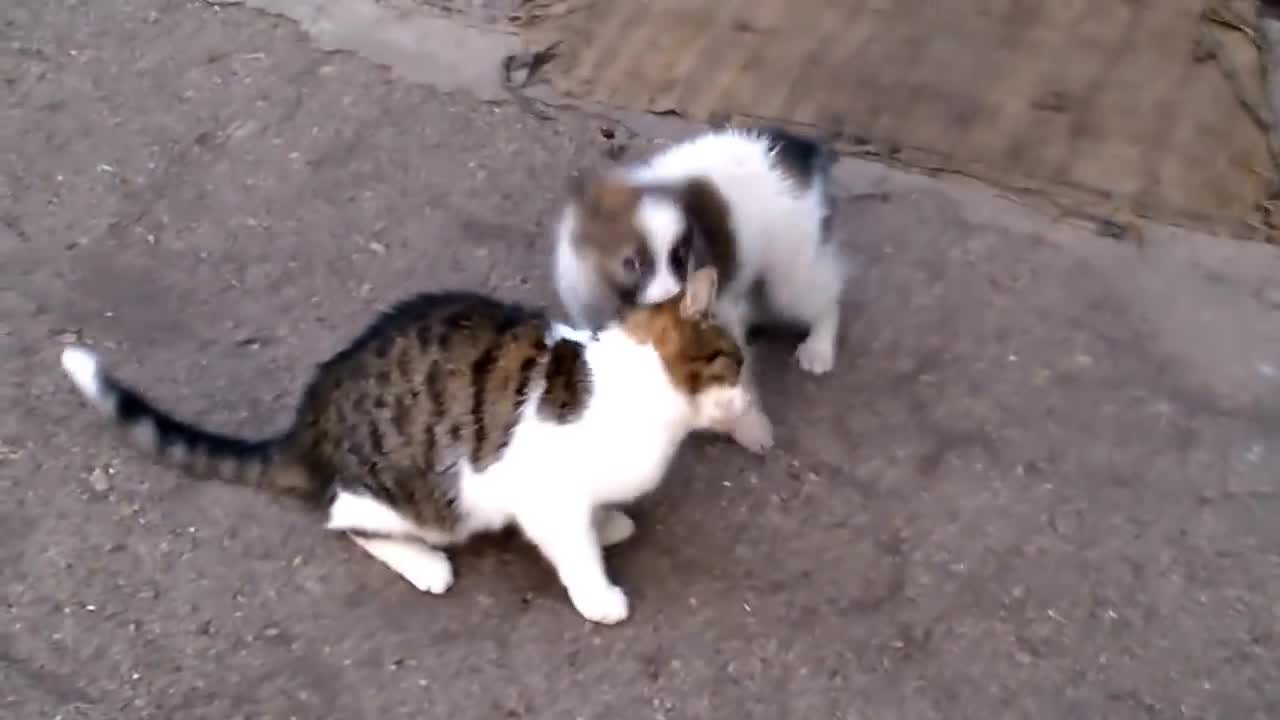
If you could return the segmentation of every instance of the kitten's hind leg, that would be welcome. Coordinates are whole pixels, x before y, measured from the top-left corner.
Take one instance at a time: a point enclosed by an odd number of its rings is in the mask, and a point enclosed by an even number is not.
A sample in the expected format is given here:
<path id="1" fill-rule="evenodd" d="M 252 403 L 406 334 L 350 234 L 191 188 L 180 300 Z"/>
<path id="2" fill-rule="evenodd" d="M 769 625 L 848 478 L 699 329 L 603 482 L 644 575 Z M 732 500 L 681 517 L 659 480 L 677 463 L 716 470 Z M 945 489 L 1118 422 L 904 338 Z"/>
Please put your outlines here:
<path id="1" fill-rule="evenodd" d="M 818 375 L 827 373 L 834 367 L 836 356 L 841 313 L 841 302 L 849 266 L 839 249 L 830 241 L 819 245 L 812 258 L 802 260 L 797 258 L 792 265 L 780 268 L 766 285 L 769 302 L 775 312 L 784 317 L 807 325 L 809 330 L 807 337 L 797 349 L 795 355 L 798 365 L 807 372 Z"/>
<path id="2" fill-rule="evenodd" d="M 621 543 L 633 536 L 636 528 L 634 521 L 623 512 L 612 509 L 599 508 L 593 513 L 593 524 L 602 547 L 609 547 Z"/>
<path id="3" fill-rule="evenodd" d="M 417 540 L 365 535 L 349 531 L 348 536 L 364 550 L 401 575 L 420 591 L 435 594 L 442 594 L 450 588 L 454 579 L 451 562 L 443 551 L 431 547 Z"/>
<path id="4" fill-rule="evenodd" d="M 796 359 L 802 369 L 812 374 L 819 375 L 827 373 L 834 367 L 840 314 L 838 304 L 834 304 L 830 309 L 812 324 L 809 334 L 796 350 Z"/>
<path id="5" fill-rule="evenodd" d="M 609 580 L 605 569 L 602 551 L 590 508 L 571 509 L 547 502 L 535 511 L 517 516 L 516 521 L 528 539 L 535 544 L 550 564 L 554 567 L 574 606 L 586 620 L 603 624 L 617 624 L 629 616 L 629 601 L 624 591 Z"/>

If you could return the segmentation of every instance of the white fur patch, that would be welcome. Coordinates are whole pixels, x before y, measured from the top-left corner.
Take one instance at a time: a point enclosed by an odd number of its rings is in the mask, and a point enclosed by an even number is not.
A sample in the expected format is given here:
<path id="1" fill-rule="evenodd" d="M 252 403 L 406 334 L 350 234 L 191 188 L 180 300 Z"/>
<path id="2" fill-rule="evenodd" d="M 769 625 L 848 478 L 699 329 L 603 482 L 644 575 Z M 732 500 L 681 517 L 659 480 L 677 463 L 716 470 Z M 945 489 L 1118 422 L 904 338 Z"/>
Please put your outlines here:
<path id="1" fill-rule="evenodd" d="M 685 229 L 684 217 L 680 207 L 670 200 L 662 197 L 644 196 L 640 200 L 635 210 L 636 225 L 650 242 L 656 254 L 660 254 L 664 257 L 670 252 Z"/>
<path id="2" fill-rule="evenodd" d="M 113 399 L 103 381 L 98 358 L 91 350 L 77 346 L 68 346 L 62 351 L 61 364 L 65 372 L 88 401 L 103 412 L 110 413 L 114 410 Z"/>
<path id="3" fill-rule="evenodd" d="M 330 506 L 328 520 L 326 526 L 329 530 L 363 532 L 380 535 L 417 537 L 421 535 L 419 528 L 413 523 L 383 502 L 365 494 L 340 491 Z"/>
<path id="4" fill-rule="evenodd" d="M 662 262 L 657 268 L 650 281 L 638 295 L 638 299 L 641 304 L 654 304 L 662 302 L 676 295 L 682 287 L 682 283 L 672 271 L 668 263 Z"/>
<path id="5" fill-rule="evenodd" d="M 442 594 L 452 586 L 454 578 L 451 562 L 443 552 L 415 541 L 390 538 L 370 538 L 351 535 L 352 540 L 364 550 L 406 579 L 420 591 L 435 594 Z"/>
<path id="6" fill-rule="evenodd" d="M 635 223 L 647 240 L 655 263 L 654 274 L 637 297 L 642 304 L 651 304 L 664 301 L 678 293 L 683 283 L 682 279 L 676 277 L 672 271 L 669 260 L 671 252 L 685 231 L 685 219 L 680 207 L 666 198 L 645 197 L 640 200 L 635 212 Z"/>
<path id="7" fill-rule="evenodd" d="M 553 323 L 547 338 L 548 343 L 554 343 L 562 339 L 567 339 L 584 345 L 592 340 L 592 335 L 591 331 L 578 329 L 561 323 Z"/>
<path id="8" fill-rule="evenodd" d="M 639 343 L 618 326 L 601 331 L 595 339 L 586 339 L 584 352 L 591 372 L 591 395 L 582 413 L 574 422 L 562 423 L 540 417 L 536 402 L 529 403 L 500 460 L 479 472 L 463 466 L 458 473 L 459 503 L 468 515 L 487 525 L 500 519 L 517 519 L 523 510 L 539 514 L 561 504 L 596 506 L 628 502 L 653 489 L 662 477 L 673 452 L 695 423 L 692 401 L 673 385 L 660 358 L 651 345 Z"/>
<path id="9" fill-rule="evenodd" d="M 622 589 L 610 583 L 594 585 L 587 589 L 574 588 L 570 590 L 570 597 L 576 608 L 583 617 L 593 622 L 606 625 L 612 625 L 626 620 L 630 613 L 629 599 Z"/>

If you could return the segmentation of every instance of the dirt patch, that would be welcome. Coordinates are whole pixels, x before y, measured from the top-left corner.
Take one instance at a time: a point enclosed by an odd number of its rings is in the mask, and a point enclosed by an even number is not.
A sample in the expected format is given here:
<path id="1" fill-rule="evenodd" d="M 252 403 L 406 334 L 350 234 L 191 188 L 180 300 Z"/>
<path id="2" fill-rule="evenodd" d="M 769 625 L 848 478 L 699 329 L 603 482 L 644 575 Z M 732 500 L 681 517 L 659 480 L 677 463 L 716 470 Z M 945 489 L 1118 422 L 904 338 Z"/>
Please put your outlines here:
<path id="1" fill-rule="evenodd" d="M 470 20 L 480 20 L 488 22 L 503 22 L 517 11 L 520 6 L 526 4 L 525 0 L 379 0 L 379 4 L 426 8 L 452 16 Z"/>
<path id="2" fill-rule="evenodd" d="M 425 3 L 396 0 L 345 0 L 341 2 L 322 0 L 246 0 L 246 6 L 293 19 L 320 49 L 350 51 L 390 68 L 401 78 L 443 90 L 465 90 L 487 101 L 510 98 L 499 72 L 502 58 L 518 49 L 520 43 L 512 32 L 504 28 L 505 21 L 481 12 L 482 6 L 506 4 L 482 1 L 450 3 Z M 459 27 L 459 18 L 470 20 L 473 27 Z"/>

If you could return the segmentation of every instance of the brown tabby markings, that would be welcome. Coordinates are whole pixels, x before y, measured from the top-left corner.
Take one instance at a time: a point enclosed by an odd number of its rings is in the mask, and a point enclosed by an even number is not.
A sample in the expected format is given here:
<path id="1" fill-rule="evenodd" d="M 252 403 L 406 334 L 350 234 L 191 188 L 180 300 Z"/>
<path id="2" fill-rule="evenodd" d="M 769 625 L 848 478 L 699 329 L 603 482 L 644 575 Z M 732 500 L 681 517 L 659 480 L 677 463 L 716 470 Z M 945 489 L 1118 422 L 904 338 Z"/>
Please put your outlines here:
<path id="1" fill-rule="evenodd" d="M 651 342 L 662 359 L 674 385 L 691 396 L 713 385 L 738 385 L 744 361 L 743 351 L 729 333 L 714 323 L 704 314 L 694 318 L 687 317 L 681 306 L 685 296 L 678 296 L 663 303 L 634 309 L 624 317 L 624 329 L 639 342 Z"/>
<path id="2" fill-rule="evenodd" d="M 561 423 L 571 422 L 579 417 L 591 393 L 591 377 L 582 346 L 569 340 L 560 340 L 552 346 L 546 369 L 546 386 L 539 404 L 539 413 L 542 418 Z"/>
<path id="3" fill-rule="evenodd" d="M 423 528 L 449 534 L 459 526 L 457 464 L 465 460 L 479 472 L 492 465 L 506 448 L 534 389 L 542 389 L 537 411 L 548 422 L 568 422 L 580 417 L 592 395 L 592 380 L 583 345 L 568 339 L 547 343 L 553 326 L 542 312 L 471 293 L 455 292 L 420 294 L 387 311 L 346 348 L 318 367 L 288 430 L 265 440 L 248 440 L 203 429 L 166 414 L 138 392 L 104 374 L 88 392 L 140 446 L 194 475 L 253 487 L 327 506 L 338 491 L 372 494 Z M 686 291 L 666 302 L 626 313 L 623 329 L 639 342 L 652 342 L 675 386 L 692 395 L 713 383 L 737 384 L 743 355 L 725 330 L 707 320 L 716 285 L 712 268 L 691 274 Z"/>
<path id="4" fill-rule="evenodd" d="M 553 369 L 550 359 L 580 357 L 583 346 L 563 340 L 548 348 L 546 338 L 552 324 L 541 313 L 477 296 L 459 293 L 431 298 L 405 317 L 396 308 L 345 351 L 321 366 L 299 413 L 299 438 L 305 439 L 302 455 L 314 476 L 335 478 L 343 486 L 360 485 L 393 506 L 406 510 L 421 525 L 448 530 L 456 526 L 454 468 L 464 458 L 479 472 L 494 462 L 506 447 L 533 383 L 541 378 L 551 386 L 575 387 L 575 395 L 559 397 L 555 418 L 568 418 L 579 412 L 591 393 L 586 364 L 562 361 Z"/>

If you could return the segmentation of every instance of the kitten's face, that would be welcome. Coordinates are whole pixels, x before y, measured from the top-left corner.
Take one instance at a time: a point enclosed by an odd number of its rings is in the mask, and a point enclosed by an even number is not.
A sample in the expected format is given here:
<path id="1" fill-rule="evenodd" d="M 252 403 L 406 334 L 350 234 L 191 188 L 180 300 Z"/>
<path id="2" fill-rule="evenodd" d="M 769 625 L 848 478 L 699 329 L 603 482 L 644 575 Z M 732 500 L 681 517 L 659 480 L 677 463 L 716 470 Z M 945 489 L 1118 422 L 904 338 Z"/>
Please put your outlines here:
<path id="1" fill-rule="evenodd" d="M 679 292 L 691 268 L 694 249 L 694 229 L 687 219 L 677 192 L 659 188 L 637 188 L 623 179 L 605 176 L 580 181 L 573 186 L 574 201 L 580 211 L 576 238 L 579 250 L 584 252 L 623 307 L 660 303 L 670 299 Z"/>
<path id="2" fill-rule="evenodd" d="M 709 427 L 726 423 L 746 410 L 749 399 L 741 382 L 744 357 L 742 349 L 729 332 L 712 317 L 711 307 L 716 291 L 716 271 L 710 267 L 693 272 L 684 288 L 666 301 L 653 305 L 633 307 L 625 312 L 622 323 L 627 332 L 638 340 L 652 344 L 662 359 L 674 384 L 691 398 L 699 425 Z"/>

